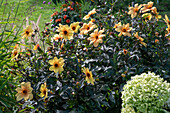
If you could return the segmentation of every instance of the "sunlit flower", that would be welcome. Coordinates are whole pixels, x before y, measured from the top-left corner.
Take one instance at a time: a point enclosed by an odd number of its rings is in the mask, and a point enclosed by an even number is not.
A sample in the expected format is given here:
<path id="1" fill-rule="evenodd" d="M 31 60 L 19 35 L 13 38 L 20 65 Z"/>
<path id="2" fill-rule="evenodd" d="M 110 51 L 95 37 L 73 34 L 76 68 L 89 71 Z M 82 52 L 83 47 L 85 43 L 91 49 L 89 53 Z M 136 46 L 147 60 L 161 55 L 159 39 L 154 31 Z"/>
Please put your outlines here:
<path id="1" fill-rule="evenodd" d="M 95 22 L 95 19 L 91 19 L 90 22 Z"/>
<path id="2" fill-rule="evenodd" d="M 61 18 L 57 19 L 56 18 L 55 22 L 61 22 Z"/>
<path id="3" fill-rule="evenodd" d="M 153 2 L 149 1 L 151 2 L 146 3 L 148 4 L 144 4 L 142 5 L 145 7 L 141 8 L 142 13 L 144 13 L 151 10 L 152 6 L 153 6 Z"/>
<path id="4" fill-rule="evenodd" d="M 125 36 L 129 36 L 130 38 L 131 34 L 128 32 L 130 32 L 132 28 L 130 26 L 129 28 L 129 23 L 125 25 L 124 23 L 123 26 L 121 25 L 116 28 L 116 31 L 119 32 L 120 32 L 118 36 L 122 36 L 122 34 Z"/>
<path id="5" fill-rule="evenodd" d="M 55 34 L 53 38 L 52 36 L 52 40 L 55 40 L 56 41 L 63 38 L 64 37 L 62 37 L 57 34 Z"/>
<path id="6" fill-rule="evenodd" d="M 128 52 L 126 49 L 123 49 L 123 53 L 126 55 Z"/>
<path id="7" fill-rule="evenodd" d="M 23 30 L 25 32 L 23 33 L 22 34 L 22 38 L 27 38 L 32 35 L 33 31 L 32 27 L 30 25 L 28 26 Z"/>
<path id="8" fill-rule="evenodd" d="M 169 27 L 165 29 L 169 32 L 168 33 L 164 35 L 167 36 L 170 32 L 170 26 L 167 26 Z"/>
<path id="9" fill-rule="evenodd" d="M 58 28 L 57 31 L 59 31 L 59 36 L 63 37 L 65 40 L 69 40 L 73 39 L 73 35 L 74 31 L 67 25 L 63 25 L 59 24 L 59 27 L 56 28 Z"/>
<path id="10" fill-rule="evenodd" d="M 48 96 L 48 90 L 46 86 L 46 83 L 44 83 L 43 85 L 42 83 L 40 90 L 41 92 L 40 97 L 42 97 L 47 98 Z"/>
<path id="11" fill-rule="evenodd" d="M 136 17 L 137 13 L 142 6 L 142 5 L 137 6 L 139 5 L 137 4 L 136 3 L 134 7 L 129 7 L 129 11 L 128 14 L 131 15 L 131 19 L 132 18 Z"/>
<path id="12" fill-rule="evenodd" d="M 66 19 L 67 17 L 67 15 L 63 15 L 65 16 L 62 18 Z"/>
<path id="13" fill-rule="evenodd" d="M 35 45 L 33 50 L 41 49 L 40 48 L 39 44 L 38 43 L 37 45 Z"/>
<path id="14" fill-rule="evenodd" d="M 30 82 L 25 82 L 27 83 L 23 82 L 21 84 L 21 89 L 20 87 L 16 88 L 16 90 L 18 93 L 16 95 L 17 99 L 16 97 L 16 100 L 19 101 L 24 98 L 26 100 L 30 99 L 30 101 L 33 97 L 32 91 L 33 89 L 31 86 Z"/>
<path id="15" fill-rule="evenodd" d="M 157 9 L 158 8 L 154 7 L 150 10 L 152 10 L 152 12 L 157 20 L 157 21 L 161 18 L 161 14 L 160 16 L 158 12 L 157 13 Z"/>
<path id="16" fill-rule="evenodd" d="M 20 50 L 20 48 L 18 44 L 16 44 L 13 50 L 11 55 L 12 59 L 10 60 L 17 59 L 18 59 L 19 54 Z"/>
<path id="17" fill-rule="evenodd" d="M 70 23 L 70 19 L 68 19 L 67 18 L 66 23 Z"/>
<path id="18" fill-rule="evenodd" d="M 114 28 L 118 28 L 118 26 L 121 26 L 121 22 L 119 22 L 119 23 L 114 25 Z"/>
<path id="19" fill-rule="evenodd" d="M 165 17 L 164 21 L 166 22 L 167 26 L 170 26 L 170 21 L 167 15 L 165 15 Z"/>
<path id="20" fill-rule="evenodd" d="M 88 84 L 91 83 L 93 86 L 94 84 L 95 79 L 94 81 L 94 79 L 91 71 L 89 71 L 89 69 L 84 67 L 83 70 L 84 74 L 85 72 L 86 77 L 87 78 L 85 78 Z"/>
<path id="21" fill-rule="evenodd" d="M 87 39 L 91 41 L 90 44 L 94 43 L 93 44 L 95 48 L 96 47 L 100 44 L 98 43 L 102 43 L 103 42 L 102 37 L 106 36 L 103 34 L 102 34 L 104 31 L 104 29 L 99 31 L 98 30 L 97 28 L 94 32 L 95 33 L 91 33 L 89 38 Z"/>
<path id="22" fill-rule="evenodd" d="M 82 27 L 80 29 L 80 34 L 87 34 L 87 33 L 97 27 L 96 26 L 93 22 L 92 22 L 87 23 L 89 24 L 85 23 L 84 23 Z"/>
<path id="23" fill-rule="evenodd" d="M 75 22 L 71 24 L 70 27 L 75 33 L 77 33 L 79 28 L 80 28 L 79 23 L 80 22 Z"/>
<path id="24" fill-rule="evenodd" d="M 155 39 L 155 43 L 159 43 L 159 40 L 157 39 Z"/>
<path id="25" fill-rule="evenodd" d="M 144 41 L 143 43 L 144 39 L 138 35 L 138 32 L 137 32 L 133 34 L 135 35 L 134 36 L 138 39 L 140 43 L 146 47 L 147 45 Z"/>
<path id="26" fill-rule="evenodd" d="M 150 21 L 152 17 L 151 13 L 146 13 L 141 16 L 145 19 L 146 23 L 149 19 Z"/>
<path id="27" fill-rule="evenodd" d="M 59 72 L 60 74 L 64 69 L 63 70 L 64 63 L 64 59 L 62 58 L 59 59 L 56 57 L 55 56 L 53 60 L 49 60 L 49 63 L 52 65 L 49 69 L 50 71 L 54 71 L 55 73 Z"/>
<path id="28" fill-rule="evenodd" d="M 96 13 L 96 9 L 94 8 L 93 10 L 88 13 L 88 14 L 83 17 L 84 20 L 86 20 L 90 18 L 90 16 Z"/>

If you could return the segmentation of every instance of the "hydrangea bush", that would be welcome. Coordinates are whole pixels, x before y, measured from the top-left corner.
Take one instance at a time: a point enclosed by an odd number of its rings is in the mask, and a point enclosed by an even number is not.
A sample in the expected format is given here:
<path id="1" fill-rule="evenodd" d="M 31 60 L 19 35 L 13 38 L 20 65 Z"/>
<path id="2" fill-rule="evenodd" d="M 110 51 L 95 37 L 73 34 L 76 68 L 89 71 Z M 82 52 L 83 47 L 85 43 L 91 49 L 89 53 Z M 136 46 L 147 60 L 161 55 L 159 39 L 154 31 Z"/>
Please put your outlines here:
<path id="1" fill-rule="evenodd" d="M 126 106 L 130 106 L 138 112 L 142 112 L 142 113 L 151 111 L 154 113 L 159 109 L 161 109 L 164 104 L 170 97 L 170 83 L 167 83 L 167 81 L 164 81 L 163 78 L 162 78 L 154 73 L 148 72 L 148 74 L 146 73 L 142 73 L 141 75 L 137 75 L 133 77 L 131 77 L 131 80 L 127 81 L 127 83 L 128 84 L 124 85 L 122 93 L 122 112 L 126 111 L 126 113 L 129 109 L 130 108 Z"/>

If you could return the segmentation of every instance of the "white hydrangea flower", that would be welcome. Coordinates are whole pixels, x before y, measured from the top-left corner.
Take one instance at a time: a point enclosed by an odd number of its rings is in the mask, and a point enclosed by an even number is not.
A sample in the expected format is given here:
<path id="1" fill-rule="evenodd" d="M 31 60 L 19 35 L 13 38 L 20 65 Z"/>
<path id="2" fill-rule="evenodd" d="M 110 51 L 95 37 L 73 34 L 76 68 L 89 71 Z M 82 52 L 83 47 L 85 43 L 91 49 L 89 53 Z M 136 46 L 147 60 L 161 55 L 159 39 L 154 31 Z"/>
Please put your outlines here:
<path id="1" fill-rule="evenodd" d="M 130 81 L 127 81 L 127 84 L 123 87 L 122 96 L 122 98 L 121 96 L 123 102 L 122 105 L 122 113 L 128 113 L 128 110 L 126 109 L 131 109 L 135 110 L 134 109 L 130 107 L 133 106 L 137 111 L 138 112 L 144 112 L 152 110 L 153 112 L 153 107 L 160 108 L 161 108 L 168 99 L 169 97 L 170 99 L 170 83 L 166 83 L 168 82 L 166 81 L 158 75 L 155 75 L 155 73 L 148 72 L 148 74 L 146 73 L 142 73 L 141 75 L 137 75 L 133 77 L 132 76 Z"/>

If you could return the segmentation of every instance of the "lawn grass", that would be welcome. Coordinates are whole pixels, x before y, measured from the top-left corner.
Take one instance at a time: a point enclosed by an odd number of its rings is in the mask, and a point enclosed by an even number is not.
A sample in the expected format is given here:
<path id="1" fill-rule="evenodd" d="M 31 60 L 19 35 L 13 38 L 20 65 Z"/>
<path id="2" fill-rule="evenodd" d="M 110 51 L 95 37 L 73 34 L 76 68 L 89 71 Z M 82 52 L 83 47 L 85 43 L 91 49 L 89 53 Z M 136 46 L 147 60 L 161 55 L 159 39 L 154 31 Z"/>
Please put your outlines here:
<path id="1" fill-rule="evenodd" d="M 41 31 L 44 27 L 44 25 L 46 22 L 50 22 L 50 18 L 52 13 L 56 11 L 59 11 L 60 9 L 61 4 L 57 4 L 59 5 L 57 6 L 53 3 L 49 4 L 47 3 L 51 0 L 46 0 L 46 5 L 45 3 L 44 5 L 42 0 L 12 0 L 7 0 L 7 3 L 6 0 L 2 0 L 2 6 L 0 8 L 0 21 L 6 21 L 7 17 L 8 19 L 9 12 L 11 12 L 10 15 L 11 15 L 9 19 L 11 21 L 13 21 L 15 14 L 17 10 L 17 6 L 19 2 L 20 1 L 20 2 L 17 15 L 16 16 L 16 20 L 15 24 L 18 25 L 20 25 L 24 19 L 28 16 L 29 18 L 29 20 L 34 21 L 36 22 L 40 14 L 42 14 L 41 17 L 39 25 Z M 26 23 L 27 22 L 24 22 L 24 26 Z M 56 9 L 53 9 L 54 8 Z"/>
<path id="2" fill-rule="evenodd" d="M 41 31 L 42 29 L 43 31 L 44 26 L 46 22 L 50 22 L 50 18 L 52 13 L 56 11 L 59 11 L 62 3 L 59 3 L 58 6 L 57 6 L 49 0 L 16 0 L 2 0 L 2 6 L 0 8 L 0 21 L 5 21 L 8 17 L 9 12 L 11 12 L 10 20 L 12 21 L 14 19 L 16 10 L 17 10 L 17 6 L 19 2 L 20 1 L 20 2 L 17 15 L 16 17 L 16 21 L 15 23 L 16 25 L 20 25 L 24 19 L 28 16 L 29 18 L 29 20 L 34 21 L 36 22 L 40 14 L 42 14 L 39 25 Z M 169 2 L 170 0 L 163 0 L 165 1 L 161 1 L 157 6 L 159 13 L 162 15 L 163 19 L 165 14 L 167 14 L 169 18 L 170 16 L 170 12 L 169 7 L 168 7 L 170 3 Z M 43 4 L 43 1 L 46 1 L 46 4 Z M 48 4 L 48 2 L 51 2 L 51 4 Z M 83 4 L 82 5 L 82 7 L 85 7 Z M 26 23 L 27 22 L 24 22 L 24 26 Z M 56 9 L 53 9 L 54 8 Z"/>

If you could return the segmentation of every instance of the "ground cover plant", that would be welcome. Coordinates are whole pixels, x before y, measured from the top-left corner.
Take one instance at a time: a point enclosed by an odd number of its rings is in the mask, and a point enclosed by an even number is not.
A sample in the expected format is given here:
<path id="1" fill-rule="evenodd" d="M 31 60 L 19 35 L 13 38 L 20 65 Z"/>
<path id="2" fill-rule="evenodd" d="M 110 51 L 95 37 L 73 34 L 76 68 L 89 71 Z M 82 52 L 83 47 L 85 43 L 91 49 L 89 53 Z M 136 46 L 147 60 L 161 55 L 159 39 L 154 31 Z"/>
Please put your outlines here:
<path id="1" fill-rule="evenodd" d="M 1 96 L 0 104 L 2 104 L 0 113 L 7 110 L 10 112 L 77 112 L 91 112 L 98 113 L 102 112 L 125 113 L 129 112 L 138 113 L 143 112 L 156 113 L 167 113 L 170 109 L 170 105 L 168 101 L 170 97 L 170 87 L 169 83 L 170 79 L 169 64 L 169 59 L 170 21 L 167 15 L 160 15 L 154 2 L 150 1 L 141 3 L 136 2 L 125 8 L 120 10 L 114 9 L 119 2 L 115 1 L 100 2 L 90 1 L 63 1 L 60 10 L 56 10 L 49 15 L 49 21 L 45 22 L 44 27 L 38 25 L 43 15 L 38 15 L 35 22 L 27 17 L 24 22 L 24 28 L 13 35 L 14 28 L 7 33 L 2 29 L 0 33 L 2 45 L 1 48 L 1 73 L 3 74 L 0 78 L 1 82 L 0 86 Z M 90 3 L 92 9 L 83 8 L 83 4 L 87 4 L 86 2 Z M 12 46 L 5 50 L 5 43 L 12 43 Z M 13 37 L 13 41 L 7 40 L 9 36 Z M 42 4 L 47 4 L 49 1 L 42 1 Z M 88 12 L 82 13 L 83 10 Z M 9 103 L 5 102 L 10 99 Z M 58 4 L 55 0 L 54 3 Z"/>

